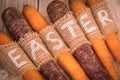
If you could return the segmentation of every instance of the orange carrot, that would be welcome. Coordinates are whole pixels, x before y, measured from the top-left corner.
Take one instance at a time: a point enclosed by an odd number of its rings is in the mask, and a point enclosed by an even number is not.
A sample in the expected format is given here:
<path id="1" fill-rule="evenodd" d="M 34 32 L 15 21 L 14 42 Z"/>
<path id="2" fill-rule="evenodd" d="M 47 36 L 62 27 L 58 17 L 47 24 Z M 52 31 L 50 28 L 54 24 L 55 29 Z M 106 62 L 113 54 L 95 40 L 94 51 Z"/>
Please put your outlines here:
<path id="1" fill-rule="evenodd" d="M 120 52 L 119 54 L 120 50 L 120 42 L 116 33 L 114 32 L 110 34 L 110 35 L 105 38 L 107 39 L 105 39 L 107 44 L 109 48 L 113 54 L 113 55 L 115 58 L 119 63 L 120 65 Z"/>
<path id="2" fill-rule="evenodd" d="M 0 41 L 0 45 L 2 45 L 7 44 L 13 42 L 11 41 L 14 41 L 5 34 L 6 33 L 0 32 L 1 37 L 0 38 L 1 38 Z"/>
<path id="3" fill-rule="evenodd" d="M 90 40 L 91 36 L 90 38 L 89 35 L 91 33 L 86 34 L 86 35 L 89 39 L 91 42 L 91 44 L 97 55 L 100 59 L 104 65 L 105 67 L 108 71 L 111 76 L 112 76 L 113 80 L 119 80 L 119 77 L 113 61 L 111 56 L 107 48 L 103 38 L 101 37 L 102 38 L 98 37 L 93 38 L 95 39 Z M 81 13 L 85 11 L 87 7 L 85 5 L 82 1 L 83 0 L 70 0 L 69 3 L 70 9 L 74 12 L 76 17 L 79 16 L 78 13 Z M 78 22 L 81 26 L 82 27 L 83 27 L 82 29 L 86 32 L 84 33 L 88 33 L 84 30 L 84 28 L 83 25 L 81 25 L 80 21 L 78 19 Z M 97 25 L 94 20 L 93 22 L 90 23 L 96 24 L 97 29 L 98 27 Z M 91 16 L 93 15 L 89 15 L 87 16 Z M 91 20 L 89 19 L 89 21 L 93 21 Z M 102 34 L 99 35 L 102 36 Z M 90 0 L 93 1 L 95 0 Z M 110 41 L 110 38 L 109 39 Z M 111 39 L 112 41 L 112 38 Z"/>
<path id="4" fill-rule="evenodd" d="M 120 43 L 117 35 L 115 31 L 113 29 L 113 32 L 112 30 L 110 34 L 109 32 L 107 36 L 106 33 L 103 33 L 104 34 L 105 38 L 105 40 L 114 57 L 118 62 L 120 65 Z M 99 10 L 96 12 L 93 11 L 93 14 L 97 14 L 95 16 L 96 21 L 98 24 L 100 28 L 105 27 L 111 28 L 110 27 L 112 26 L 108 24 L 112 24 L 114 23 L 112 18 L 110 12 L 106 11 L 107 15 L 107 17 L 111 17 L 108 19 L 112 20 L 112 23 L 109 23 L 109 20 L 108 23 L 107 22 L 106 26 L 101 25 L 101 21 L 98 19 L 97 18 L 98 16 L 97 12 L 99 11 L 101 10 Z M 88 3 L 92 10 L 94 10 L 92 8 L 94 5 L 99 4 L 105 1 L 103 0 L 93 0 L 95 1 L 91 0 L 88 0 Z M 104 4 L 107 6 L 107 4 L 105 2 Z M 102 8 L 106 7 L 102 5 L 101 7 L 104 7 Z M 109 10 L 109 8 L 107 7 L 105 8 L 107 9 Z M 105 31 L 101 29 L 102 31 L 103 32 Z M 111 25 L 114 26 L 115 29 L 115 25 Z"/>
<path id="5" fill-rule="evenodd" d="M 36 9 L 33 8 L 32 6 L 28 6 L 28 5 L 24 6 L 24 8 L 23 8 L 23 13 L 27 21 L 28 21 L 28 22 L 31 26 L 34 26 L 32 27 L 34 30 L 38 32 L 40 31 L 49 24 L 48 23 L 45 19 L 38 11 L 36 11 Z M 28 11 L 30 12 L 28 13 Z M 27 16 L 28 14 L 29 16 Z M 36 14 L 34 15 L 34 14 Z M 35 16 L 35 15 L 37 15 Z M 32 10 L 31 10 L 32 9 Z M 27 12 L 26 11 L 27 11 Z"/>
<path id="6" fill-rule="evenodd" d="M 74 58 L 69 51 L 65 51 L 63 52 L 58 52 L 60 53 L 57 58 L 58 63 L 62 66 L 62 67 L 68 74 L 72 79 L 73 80 L 89 80 L 85 73 L 84 73 L 83 69 L 82 69 Z M 23 9 L 23 13 L 28 22 L 35 31 L 39 32 L 43 29 L 48 25 L 48 23 L 44 18 L 34 7 L 30 6 L 25 6 Z"/>
<path id="7" fill-rule="evenodd" d="M 93 41 L 95 42 L 91 42 L 93 47 L 95 51 L 98 55 L 102 62 L 103 63 L 110 74 L 112 76 L 113 80 L 119 80 L 120 79 L 116 69 L 113 61 L 110 55 L 105 43 L 103 39 L 97 39 L 95 40 Z M 97 48 L 96 49 L 96 47 L 97 47 Z"/>
<path id="8" fill-rule="evenodd" d="M 33 69 L 34 70 L 30 70 L 23 74 L 22 76 L 24 80 L 43 80 L 42 76 L 41 75 L 37 70 Z M 4 33 L 2 32 L 0 32 L 0 39 L 1 37 L 0 41 L 0 45 L 8 44 L 13 42 L 13 40 Z"/>
<path id="9" fill-rule="evenodd" d="M 7 28 L 18 41 L 19 39 L 19 43 L 24 50 L 25 50 L 27 54 L 37 67 L 42 74 L 49 80 L 52 79 L 50 80 L 55 80 L 57 79 L 62 80 L 66 80 L 65 76 L 62 74 L 55 62 L 50 54 L 41 40 L 38 34 L 33 32 L 32 29 L 27 23 L 23 17 L 23 16 L 18 9 L 17 9 L 13 7 L 8 7 L 7 10 L 6 8 L 2 14 L 2 19 L 4 23 Z M 27 48 L 24 46 L 28 46 Z M 37 44 L 37 48 L 36 46 Z"/>

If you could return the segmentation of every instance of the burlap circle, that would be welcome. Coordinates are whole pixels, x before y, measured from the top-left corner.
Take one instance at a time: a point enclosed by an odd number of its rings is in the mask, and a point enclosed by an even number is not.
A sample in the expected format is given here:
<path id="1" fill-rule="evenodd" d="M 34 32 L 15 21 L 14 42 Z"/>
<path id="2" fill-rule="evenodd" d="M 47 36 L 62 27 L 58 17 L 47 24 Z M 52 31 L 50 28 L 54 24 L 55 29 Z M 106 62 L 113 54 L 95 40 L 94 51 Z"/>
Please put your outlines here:
<path id="1" fill-rule="evenodd" d="M 77 19 L 77 21 L 86 35 L 89 40 L 92 41 L 97 38 L 102 38 L 102 35 L 96 22 L 95 21 L 89 8 L 84 9 L 83 11 L 79 11 L 76 15 Z M 83 18 L 84 17 L 86 18 Z M 84 23 L 84 24 L 83 25 L 83 23 Z"/>
<path id="2" fill-rule="evenodd" d="M 55 27 L 56 29 L 62 37 L 63 39 L 70 48 L 71 48 L 72 52 L 78 47 L 85 43 L 89 43 L 89 42 L 86 38 L 83 32 L 80 28 L 75 19 L 72 13 L 73 12 L 69 12 L 61 18 L 55 22 Z M 72 28 L 73 31 L 71 31 L 71 34 L 68 28 L 65 27 L 67 26 L 71 28 Z M 71 26 L 72 27 L 69 26 L 70 24 Z M 75 36 L 72 36 L 73 35 Z"/>
<path id="3" fill-rule="evenodd" d="M 98 24 L 101 30 L 105 37 L 114 32 L 117 32 L 117 29 L 112 17 L 112 14 L 111 16 L 110 11 L 108 7 L 106 2 L 104 1 L 102 1 L 98 3 L 91 7 L 91 9 L 95 17 L 96 21 Z M 110 20 L 111 18 L 112 22 L 107 21 L 109 22 L 106 22 L 106 25 L 102 25 L 102 23 L 99 18 L 97 14 L 99 10 L 100 12 L 101 10 L 105 10 L 107 13 Z"/>
<path id="4" fill-rule="evenodd" d="M 64 52 L 69 51 L 68 47 L 67 47 L 60 36 L 54 28 L 53 25 L 50 25 L 40 31 L 39 33 L 41 38 L 49 50 L 56 59 L 58 59 L 56 58 L 60 55 L 59 54 Z"/>
<path id="5" fill-rule="evenodd" d="M 13 42 L 11 43 L 3 45 L 0 45 L 0 59 L 2 63 L 2 64 L 6 70 L 7 70 L 12 74 L 19 76 L 21 76 L 25 73 L 30 70 L 36 69 L 36 68 L 30 60 L 26 55 L 25 53 L 16 42 Z M 11 60 L 10 56 L 14 58 L 12 58 Z M 13 61 L 12 59 L 13 59 L 15 60 Z"/>
<path id="6" fill-rule="evenodd" d="M 44 45 L 39 36 L 40 35 L 35 32 L 31 32 L 26 34 L 25 33 L 24 37 L 20 38 L 19 43 L 24 50 L 25 50 L 27 54 L 35 64 L 36 65 L 39 70 L 41 66 L 41 65 L 46 62 L 52 59 L 52 57 Z"/>

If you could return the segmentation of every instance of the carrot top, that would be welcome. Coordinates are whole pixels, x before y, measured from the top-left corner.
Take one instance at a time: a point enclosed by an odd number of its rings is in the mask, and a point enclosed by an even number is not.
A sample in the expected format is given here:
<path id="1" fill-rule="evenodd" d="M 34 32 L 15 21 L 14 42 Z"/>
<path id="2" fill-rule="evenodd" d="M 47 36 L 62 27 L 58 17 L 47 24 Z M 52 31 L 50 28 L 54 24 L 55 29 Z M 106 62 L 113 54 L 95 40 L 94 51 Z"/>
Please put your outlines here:
<path id="1" fill-rule="evenodd" d="M 104 0 L 87 0 L 87 2 L 89 5 L 91 7 L 100 2 Z"/>
<path id="2" fill-rule="evenodd" d="M 48 23 L 45 18 L 41 15 L 39 11 L 36 11 L 38 10 L 33 7 L 28 5 L 26 6 L 24 6 L 23 11 L 22 11 L 24 16 L 25 16 L 26 19 L 33 29 L 38 32 L 42 30 L 40 29 L 42 29 L 48 25 Z M 31 20 L 31 16 L 33 16 L 32 18 Z M 35 17 L 34 18 L 34 16 L 35 16 Z M 30 24 L 30 23 L 31 23 L 32 24 Z M 34 27 L 33 28 L 33 26 L 34 26 Z"/>
<path id="3" fill-rule="evenodd" d="M 76 14 L 77 12 L 86 8 L 86 5 L 81 1 L 83 0 L 69 0 L 69 5 L 71 10 Z M 76 4 L 77 2 L 77 6 Z"/>

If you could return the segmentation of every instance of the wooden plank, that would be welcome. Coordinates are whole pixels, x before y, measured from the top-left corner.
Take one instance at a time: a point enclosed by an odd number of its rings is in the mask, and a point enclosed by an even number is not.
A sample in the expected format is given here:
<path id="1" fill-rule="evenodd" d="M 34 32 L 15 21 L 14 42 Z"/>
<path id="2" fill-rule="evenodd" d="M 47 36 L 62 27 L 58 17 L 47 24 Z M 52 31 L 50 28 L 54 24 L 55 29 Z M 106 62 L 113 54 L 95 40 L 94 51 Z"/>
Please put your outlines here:
<path id="1" fill-rule="evenodd" d="M 49 18 L 46 10 L 48 5 L 52 0 L 46 0 L 42 1 L 44 0 L 39 0 L 39 11 L 49 22 Z"/>
<path id="2" fill-rule="evenodd" d="M 1 0 L 0 5 L 0 17 L 1 15 L 3 10 L 3 1 L 5 0 Z M 3 27 L 1 26 L 3 26 L 2 23 L 1 16 L 0 18 L 0 30 L 1 32 Z"/>
<path id="3" fill-rule="evenodd" d="M 118 30 L 118 36 L 120 40 L 120 16 L 119 18 L 120 14 L 120 0 L 106 0 L 110 9 L 111 12 L 114 20 L 117 28 Z"/>
<path id="4" fill-rule="evenodd" d="M 31 5 L 38 9 L 38 0 L 24 0 L 24 5 Z"/>
<path id="5" fill-rule="evenodd" d="M 23 5 L 24 1 L 25 0 L 16 0 L 17 2 L 17 10 L 18 8 L 21 12 L 22 11 L 24 4 Z"/>
<path id="6" fill-rule="evenodd" d="M 0 6 L 1 4 L 0 11 L 0 17 L 5 7 L 6 3 L 6 1 L 5 0 L 1 0 L 0 4 L 1 2 Z M 0 31 L 6 32 L 3 24 L 2 21 L 1 16 L 0 18 Z"/>
<path id="7" fill-rule="evenodd" d="M 17 0 L 6 0 L 6 7 L 4 8 L 11 7 L 16 7 L 17 9 Z"/>
<path id="8" fill-rule="evenodd" d="M 117 0 L 116 7 L 115 8 L 116 12 L 115 16 L 116 14 L 116 20 L 117 18 L 116 23 L 118 30 L 118 36 L 120 40 L 120 0 Z"/>
<path id="9" fill-rule="evenodd" d="M 38 6 L 39 2 L 38 4 L 39 0 L 33 0 L 33 6 L 35 6 L 38 10 L 38 8 L 39 4 Z"/>

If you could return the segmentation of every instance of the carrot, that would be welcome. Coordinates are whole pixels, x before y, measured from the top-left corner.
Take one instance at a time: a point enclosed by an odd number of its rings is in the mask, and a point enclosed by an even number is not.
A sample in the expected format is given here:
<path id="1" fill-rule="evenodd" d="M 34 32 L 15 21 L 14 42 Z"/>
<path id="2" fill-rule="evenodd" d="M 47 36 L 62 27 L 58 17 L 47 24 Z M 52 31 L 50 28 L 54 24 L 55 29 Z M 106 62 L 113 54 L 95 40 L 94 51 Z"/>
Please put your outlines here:
<path id="1" fill-rule="evenodd" d="M 91 80 L 111 80 L 111 77 L 107 71 L 104 67 L 102 63 L 101 63 L 99 59 L 96 55 L 92 49 L 90 44 L 86 41 L 84 40 L 87 40 L 83 33 L 81 29 L 77 24 L 77 23 L 74 18 L 74 17 L 71 18 L 72 14 L 71 16 L 68 16 L 69 11 L 63 3 L 58 0 L 55 0 L 49 4 L 47 8 L 47 11 L 50 18 L 53 23 L 55 23 L 56 27 L 55 27 L 56 29 L 62 37 L 68 46 L 72 49 L 71 45 L 69 45 L 73 42 L 74 42 L 78 43 L 74 45 L 74 47 L 78 47 L 73 50 L 73 55 L 76 60 L 77 60 L 84 70 Z M 76 7 L 72 7 L 76 12 L 78 8 L 79 10 L 79 6 L 83 6 L 82 8 L 84 11 L 84 6 L 86 8 L 84 4 L 76 5 L 78 3 L 73 1 L 75 0 L 69 0 L 74 2 L 72 3 L 77 6 Z M 71 40 L 71 36 L 67 31 L 67 30 L 71 30 L 71 34 L 76 34 L 77 36 L 77 38 L 76 40 L 74 35 Z M 99 70 L 98 67 L 99 66 L 102 70 Z M 68 37 L 69 40 L 68 41 L 66 37 Z M 80 35 L 80 39 L 78 36 L 78 35 Z M 87 22 L 85 25 L 88 24 Z M 80 30 L 81 33 L 79 33 Z M 80 2 L 79 0 L 78 2 Z M 59 25 L 59 29 L 58 27 Z M 64 31 L 63 29 L 64 27 Z M 79 31 L 77 31 L 78 29 Z M 68 34 L 66 34 L 67 32 Z M 94 66 L 94 70 L 93 68 Z M 84 35 L 81 35 L 82 34 Z"/>
<path id="2" fill-rule="evenodd" d="M 32 6 L 28 6 L 28 5 L 24 6 L 24 8 L 23 8 L 23 14 L 28 22 L 31 26 L 34 26 L 34 27 L 32 27 L 36 31 L 38 32 L 41 31 L 46 26 L 48 25 L 48 22 L 45 20 L 45 18 L 43 18 L 43 16 L 38 11 L 36 11 L 37 10 L 32 7 Z M 35 14 L 36 16 L 34 16 L 34 12 L 37 13 Z M 33 17 L 34 19 L 30 18 Z M 27 11 L 27 12 L 24 12 L 24 11 Z M 30 16 L 27 16 L 27 15 L 30 15 Z M 29 13 L 27 13 L 29 11 Z M 31 10 L 31 9 L 33 9 Z M 34 16 L 34 17 L 33 16 Z"/>
<path id="3" fill-rule="evenodd" d="M 88 80 L 88 78 L 81 67 L 79 65 L 75 59 L 74 58 L 69 51 L 66 51 L 62 52 L 57 52 L 60 53 L 57 57 L 57 60 L 60 65 L 68 74 L 72 79 L 73 80 Z M 34 7 L 30 6 L 25 6 L 23 9 L 23 13 L 28 22 L 35 31 L 39 32 L 43 29 L 47 28 L 47 25 L 49 25 L 47 21 L 45 19 Z M 47 48 L 51 51 L 49 47 Z M 56 35 L 58 36 L 57 32 Z M 66 46 L 65 43 L 64 46 Z M 63 42 L 62 39 L 61 41 Z"/>
<path id="4" fill-rule="evenodd" d="M 102 0 L 87 0 L 87 5 L 88 3 L 89 7 L 91 7 L 99 2 L 104 1 Z"/>
<path id="5" fill-rule="evenodd" d="M 105 43 L 103 38 L 101 37 L 102 38 L 98 37 L 93 37 L 95 38 L 91 40 L 91 36 L 90 38 L 89 35 L 91 33 L 86 34 L 86 35 L 89 39 L 91 42 L 91 44 L 97 55 L 100 59 L 104 65 L 105 67 L 108 71 L 111 76 L 112 76 L 113 80 L 119 80 L 119 77 L 115 67 L 114 63 L 110 54 Z M 82 15 L 77 13 L 83 13 L 81 12 L 86 11 L 86 7 L 87 8 L 83 2 L 81 1 L 83 0 L 71 0 L 69 3 L 70 9 L 74 12 L 76 17 L 78 18 L 80 16 L 78 15 Z M 97 23 L 94 23 L 96 22 L 91 20 L 91 19 L 88 20 L 93 22 L 90 22 L 96 25 L 93 25 L 98 28 Z M 82 28 L 83 26 L 79 20 L 80 19 L 78 19 L 78 23 L 81 25 Z M 99 32 L 94 35 L 99 34 L 99 37 L 100 36 L 102 36 L 101 32 L 100 34 L 99 33 L 100 31 L 99 29 Z M 92 15 L 87 15 L 90 16 L 92 17 L 93 20 L 93 18 Z M 87 33 L 85 30 L 83 31 L 86 33 Z M 93 2 L 95 1 L 93 0 L 92 0 Z M 82 29 L 84 29 L 83 27 Z"/>
<path id="6" fill-rule="evenodd" d="M 0 45 L 8 44 L 12 42 L 13 40 L 6 35 L 5 33 L 1 32 L 0 33 L 1 36 L 0 39 L 1 37 L 0 41 Z"/>
<path id="7" fill-rule="evenodd" d="M 16 8 L 10 7 L 5 10 L 4 11 L 2 14 L 2 18 L 4 23 L 7 28 L 18 41 L 20 38 L 20 42 L 19 42 L 21 46 L 26 52 L 31 59 L 37 67 L 42 74 L 49 80 L 56 80 L 56 78 L 60 80 L 66 80 L 65 76 L 62 73 L 59 69 L 57 65 L 50 54 L 47 50 L 43 43 L 42 42 L 39 36 L 35 33 L 33 33 L 31 27 L 29 27 L 29 26 L 25 20 L 22 15 Z M 27 49 L 23 46 L 30 46 Z M 27 43 L 24 44 L 25 40 Z M 26 40 L 30 39 L 29 40 L 29 41 Z M 33 74 L 32 74 L 32 75 L 36 76 Z M 28 36 L 29 33 L 29 38 Z M 23 45 L 22 43 L 23 40 Z M 37 51 L 34 50 L 36 49 Z M 34 36 L 34 40 L 33 38 Z M 37 48 L 36 46 L 37 44 Z M 28 76 L 30 76 L 29 74 Z"/>
<path id="8" fill-rule="evenodd" d="M 107 4 L 102 0 L 97 0 L 91 1 L 93 0 L 88 0 L 88 3 L 91 8 L 91 10 L 92 10 L 94 15 L 95 15 L 96 22 L 97 22 L 100 28 L 103 33 L 104 37 L 105 35 L 105 40 L 109 49 L 111 50 L 112 54 L 118 63 L 120 64 L 120 52 L 119 54 L 120 50 L 120 43 L 117 35 L 115 30 L 111 29 L 111 32 L 109 33 L 104 33 L 104 29 L 102 29 L 102 27 L 106 27 L 111 28 L 111 24 L 113 28 L 116 28 L 116 26 L 115 26 L 111 15 L 108 6 L 107 8 Z M 100 24 L 102 23 L 101 22 L 99 18 L 98 20 L 98 14 L 96 14 L 100 11 L 99 8 L 104 8 L 108 10 L 107 12 L 106 10 L 107 16 L 108 18 L 109 16 L 109 18 L 112 22 L 112 23 L 108 21 L 108 24 L 107 22 L 105 26 Z M 96 11 L 93 11 L 92 7 L 97 4 L 102 4 L 100 3 L 104 3 L 104 5 L 100 5 L 102 6 L 95 10 L 99 10 L 95 12 Z"/>
<path id="9" fill-rule="evenodd" d="M 12 7 L 10 7 L 6 8 L 3 12 L 1 18 L 2 16 L 2 20 L 5 26 L 11 33 L 16 40 L 20 40 L 18 39 L 22 37 L 27 33 L 32 31 L 32 30 L 28 25 L 26 21 L 24 20 L 23 16 L 16 8 Z"/>
<path id="10" fill-rule="evenodd" d="M 86 75 L 83 70 L 78 63 L 70 53 L 71 52 L 66 52 L 68 51 L 61 53 L 58 58 L 57 60 L 62 67 L 64 67 L 64 68 L 69 75 L 71 76 L 72 80 L 80 80 L 78 79 L 85 80 L 89 80 L 87 76 Z"/>
<path id="11" fill-rule="evenodd" d="M 119 55 L 120 49 L 120 42 L 116 33 L 114 32 L 112 33 L 108 36 L 106 38 L 106 42 L 109 48 L 113 54 L 113 55 L 120 65 L 120 53 Z"/>
<path id="12" fill-rule="evenodd" d="M 24 74 L 23 75 L 23 79 L 26 80 L 44 80 L 43 76 L 36 70 L 30 70 Z"/>
<path id="13" fill-rule="evenodd" d="M 40 73 L 35 69 L 31 70 L 30 70 L 24 73 L 22 76 L 24 80 L 43 80 L 43 79 Z M 1 35 L 0 39 L 1 37 L 0 41 L 0 45 L 8 44 L 13 42 L 13 40 L 4 33 L 2 32 L 0 32 L 0 37 Z M 26 58 L 28 58 L 27 56 Z M 32 65 L 33 65 L 33 64 L 32 63 Z"/>
<path id="14" fill-rule="evenodd" d="M 95 42 L 92 44 L 92 45 L 96 53 L 99 53 L 99 55 L 98 55 L 101 60 L 110 74 L 112 76 L 113 80 L 119 80 L 120 79 L 115 67 L 113 60 L 112 60 L 110 55 L 105 53 L 109 53 L 109 52 L 103 39 L 97 39 L 93 41 Z M 105 56 L 102 55 L 103 53 L 104 55 Z M 98 48 L 96 48 L 97 46 Z M 99 45 L 99 43 L 100 43 L 100 44 Z M 100 47 L 98 47 L 98 46 L 99 46 Z"/>

